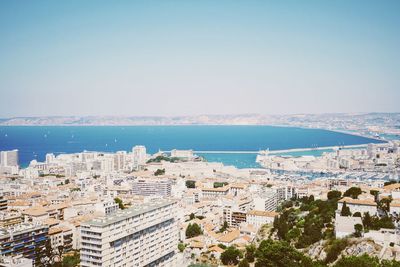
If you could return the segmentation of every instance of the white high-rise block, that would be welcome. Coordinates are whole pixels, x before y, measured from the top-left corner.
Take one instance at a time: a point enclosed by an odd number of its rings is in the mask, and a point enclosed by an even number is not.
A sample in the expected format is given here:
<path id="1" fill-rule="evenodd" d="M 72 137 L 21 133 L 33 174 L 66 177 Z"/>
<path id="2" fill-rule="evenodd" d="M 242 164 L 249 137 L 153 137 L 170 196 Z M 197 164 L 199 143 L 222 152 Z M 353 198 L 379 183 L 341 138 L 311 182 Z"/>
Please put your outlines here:
<path id="1" fill-rule="evenodd" d="M 176 201 L 161 200 L 120 211 L 111 215 L 92 220 L 81 225 L 81 267 L 103 266 L 107 267 L 132 266 L 175 266 L 176 252 L 179 239 L 179 231 L 176 219 Z"/>

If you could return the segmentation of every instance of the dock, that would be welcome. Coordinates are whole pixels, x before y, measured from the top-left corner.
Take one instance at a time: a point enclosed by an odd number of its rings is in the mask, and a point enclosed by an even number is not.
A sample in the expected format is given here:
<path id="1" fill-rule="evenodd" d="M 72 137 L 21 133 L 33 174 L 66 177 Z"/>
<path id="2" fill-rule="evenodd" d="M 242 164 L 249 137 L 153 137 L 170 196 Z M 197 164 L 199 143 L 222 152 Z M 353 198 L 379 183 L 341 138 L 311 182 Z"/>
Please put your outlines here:
<path id="1" fill-rule="evenodd" d="M 314 151 L 323 150 L 330 150 L 342 148 L 351 149 L 364 148 L 368 145 L 366 144 L 361 144 L 357 145 L 353 145 L 335 146 L 315 147 L 309 148 L 299 148 L 280 150 L 270 150 L 248 151 L 231 151 L 227 150 L 223 151 L 211 151 L 193 150 L 193 153 L 198 154 L 278 154 L 294 152 Z M 170 153 L 170 151 L 162 151 L 165 152 Z"/>

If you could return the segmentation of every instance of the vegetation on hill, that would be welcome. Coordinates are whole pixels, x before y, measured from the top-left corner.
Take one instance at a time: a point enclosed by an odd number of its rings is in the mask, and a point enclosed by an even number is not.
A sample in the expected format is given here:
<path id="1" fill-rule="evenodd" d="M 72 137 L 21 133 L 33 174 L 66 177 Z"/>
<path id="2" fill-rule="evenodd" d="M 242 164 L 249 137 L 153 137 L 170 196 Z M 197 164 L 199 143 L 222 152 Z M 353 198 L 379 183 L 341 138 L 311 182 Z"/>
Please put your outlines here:
<path id="1" fill-rule="evenodd" d="M 336 239 L 334 235 L 334 220 L 339 200 L 342 196 L 341 192 L 335 190 L 328 192 L 328 200 L 315 200 L 313 196 L 307 197 L 300 199 L 293 199 L 282 204 L 280 208 L 280 215 L 275 217 L 272 230 L 268 239 L 262 240 L 258 245 L 254 244 L 247 246 L 245 250 L 241 250 L 233 246 L 229 247 L 219 246 L 225 250 L 221 255 L 220 259 L 223 264 L 230 265 L 262 267 L 266 266 L 277 267 L 325 267 L 329 266 L 334 267 L 354 266 L 367 267 L 400 267 L 400 262 L 392 261 L 380 261 L 376 258 L 365 255 L 359 256 L 349 256 L 341 258 L 342 252 L 354 242 L 346 238 L 340 239 Z M 366 231 L 384 228 L 394 228 L 392 220 L 389 216 L 372 216 L 368 213 L 361 214 L 360 212 L 356 212 L 352 216 L 361 217 L 363 224 L 356 224 L 353 236 L 358 237 L 362 235 L 362 231 Z M 304 253 L 304 249 L 309 247 L 314 244 L 319 247 L 322 243 L 326 255 L 324 261 L 318 261 L 314 260 Z M 346 191 L 345 195 L 356 199 L 361 191 L 355 187 Z M 345 216 L 351 216 L 350 208 L 343 202 L 341 213 Z M 390 201 L 382 203 L 382 209 L 387 209 Z M 314 243 L 323 240 L 320 245 Z"/>
<path id="2" fill-rule="evenodd" d="M 351 256 L 343 257 L 337 260 L 338 257 L 349 242 L 345 239 L 339 239 L 329 244 L 326 261 L 324 262 L 313 260 L 302 252 L 296 249 L 287 242 L 269 239 L 261 241 L 257 248 L 254 244 L 247 247 L 245 251 L 242 251 L 234 246 L 227 247 L 221 255 L 220 259 L 223 265 L 246 267 L 250 265 L 256 267 L 329 267 L 327 266 L 336 267 L 400 267 L 400 262 L 392 260 L 385 260 L 379 261 L 378 258 L 369 256 L 365 254 L 360 256 Z"/>
<path id="3" fill-rule="evenodd" d="M 329 238 L 333 236 L 333 226 L 331 222 L 335 215 L 335 211 L 337 208 L 337 204 L 338 198 L 331 198 L 326 201 L 318 200 L 314 200 L 314 196 L 310 196 L 298 200 L 292 201 L 294 207 L 284 209 L 279 216 L 274 219 L 273 227 L 273 231 L 275 231 L 279 240 L 286 241 L 293 244 L 298 248 L 304 248 L 324 238 Z"/>
<path id="4" fill-rule="evenodd" d="M 179 158 L 173 157 L 168 157 L 163 155 L 159 155 L 161 156 L 158 156 L 154 158 L 148 160 L 147 163 L 158 163 L 162 161 L 173 162 L 171 163 L 179 162 L 180 160 Z"/>

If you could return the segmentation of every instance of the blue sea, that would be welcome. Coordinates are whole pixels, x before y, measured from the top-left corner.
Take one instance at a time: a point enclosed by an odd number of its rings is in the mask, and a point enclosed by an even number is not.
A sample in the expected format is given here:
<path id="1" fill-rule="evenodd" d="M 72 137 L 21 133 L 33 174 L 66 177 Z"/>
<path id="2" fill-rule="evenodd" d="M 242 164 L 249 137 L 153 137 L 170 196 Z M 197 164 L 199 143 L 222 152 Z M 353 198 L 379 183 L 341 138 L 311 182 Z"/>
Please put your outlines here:
<path id="1" fill-rule="evenodd" d="M 32 159 L 43 161 L 46 153 L 56 153 L 54 154 L 80 152 L 85 150 L 92 151 L 114 152 L 121 150 L 131 151 L 132 147 L 136 145 L 145 145 L 149 153 L 154 153 L 160 150 L 183 149 L 190 149 L 202 151 L 255 151 L 267 149 L 276 150 L 322 146 L 350 145 L 382 142 L 373 139 L 341 133 L 318 129 L 308 129 L 293 127 L 255 126 L 81 126 L 0 126 L 0 150 L 18 149 L 19 153 L 21 166 L 27 166 Z M 220 154 L 201 154 L 209 161 L 222 162 L 227 165 L 233 165 L 239 168 L 259 167 L 255 160 L 257 154 Z M 317 151 L 307 152 L 308 153 L 323 153 Z"/>

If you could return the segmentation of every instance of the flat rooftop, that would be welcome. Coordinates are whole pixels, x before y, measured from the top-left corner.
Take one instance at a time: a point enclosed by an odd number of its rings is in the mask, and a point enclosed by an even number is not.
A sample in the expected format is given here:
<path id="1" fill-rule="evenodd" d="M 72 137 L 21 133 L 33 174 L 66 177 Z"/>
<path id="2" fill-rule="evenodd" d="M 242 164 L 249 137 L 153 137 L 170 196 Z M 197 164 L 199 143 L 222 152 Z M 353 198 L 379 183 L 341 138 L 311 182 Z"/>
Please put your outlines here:
<path id="1" fill-rule="evenodd" d="M 25 222 L 17 225 L 6 228 L 0 228 L 0 237 L 8 236 L 12 234 L 16 234 L 21 233 L 26 231 L 31 232 L 29 231 L 34 231 L 39 229 L 48 228 L 48 226 L 40 224 L 41 223 L 25 223 Z"/>
<path id="2" fill-rule="evenodd" d="M 125 220 L 129 218 L 137 216 L 151 211 L 160 208 L 176 203 L 176 201 L 172 200 L 156 200 L 150 203 L 141 204 L 140 206 L 136 206 L 125 210 L 121 210 L 107 216 L 102 216 L 81 224 L 84 226 L 86 225 L 100 227 L 104 227 L 117 222 Z"/>

